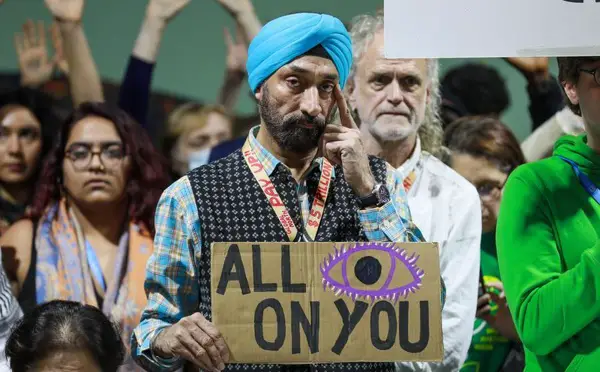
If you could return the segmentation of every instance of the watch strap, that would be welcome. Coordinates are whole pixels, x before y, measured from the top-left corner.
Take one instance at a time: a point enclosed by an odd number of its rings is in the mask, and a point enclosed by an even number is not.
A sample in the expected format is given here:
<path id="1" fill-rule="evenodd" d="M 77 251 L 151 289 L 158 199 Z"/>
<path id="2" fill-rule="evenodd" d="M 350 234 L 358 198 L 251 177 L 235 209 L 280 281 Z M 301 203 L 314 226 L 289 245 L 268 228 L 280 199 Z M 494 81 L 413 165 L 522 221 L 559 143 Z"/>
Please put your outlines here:
<path id="1" fill-rule="evenodd" d="M 382 198 L 382 192 L 386 191 L 381 189 L 386 187 L 382 184 L 376 184 L 373 189 L 371 193 L 365 196 L 358 198 L 358 202 L 361 209 L 380 206 L 386 202 Z"/>

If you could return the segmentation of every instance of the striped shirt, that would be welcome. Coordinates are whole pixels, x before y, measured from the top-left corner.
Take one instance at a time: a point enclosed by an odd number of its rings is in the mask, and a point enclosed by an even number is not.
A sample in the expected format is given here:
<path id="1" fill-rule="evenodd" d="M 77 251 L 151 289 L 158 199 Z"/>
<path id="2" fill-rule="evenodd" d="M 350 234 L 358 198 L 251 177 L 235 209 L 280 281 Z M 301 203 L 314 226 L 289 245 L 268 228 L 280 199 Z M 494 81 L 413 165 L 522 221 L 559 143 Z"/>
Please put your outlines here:
<path id="1" fill-rule="evenodd" d="M 0 265 L 0 372 L 7 372 L 11 370 L 5 357 L 5 346 L 13 327 L 23 314 L 21 309 L 16 299 L 12 293 L 10 283 L 3 268 Z M 1 259 L 1 250 L 0 252 L 0 261 Z"/>

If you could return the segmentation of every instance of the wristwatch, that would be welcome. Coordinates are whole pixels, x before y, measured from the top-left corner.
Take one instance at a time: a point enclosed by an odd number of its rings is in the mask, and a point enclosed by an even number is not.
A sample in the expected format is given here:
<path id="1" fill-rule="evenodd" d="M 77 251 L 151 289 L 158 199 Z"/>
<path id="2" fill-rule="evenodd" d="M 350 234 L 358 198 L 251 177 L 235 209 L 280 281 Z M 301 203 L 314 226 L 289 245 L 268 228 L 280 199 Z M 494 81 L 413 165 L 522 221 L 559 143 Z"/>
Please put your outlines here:
<path id="1" fill-rule="evenodd" d="M 379 207 L 385 204 L 390 201 L 390 196 L 389 191 L 385 185 L 380 183 L 375 185 L 371 193 L 363 197 L 359 197 L 358 200 L 359 207 L 362 209 L 377 207 Z"/>

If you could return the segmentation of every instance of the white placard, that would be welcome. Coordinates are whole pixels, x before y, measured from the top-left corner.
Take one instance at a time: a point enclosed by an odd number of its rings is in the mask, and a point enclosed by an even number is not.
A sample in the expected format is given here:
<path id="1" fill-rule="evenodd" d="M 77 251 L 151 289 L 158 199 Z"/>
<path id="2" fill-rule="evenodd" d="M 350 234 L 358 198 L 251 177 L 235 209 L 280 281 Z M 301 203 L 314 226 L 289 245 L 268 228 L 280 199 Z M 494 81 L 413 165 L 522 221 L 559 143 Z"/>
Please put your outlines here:
<path id="1" fill-rule="evenodd" d="M 600 4 L 599 0 L 384 0 L 384 38 L 386 58 L 448 58 L 532 56 L 600 56 Z"/>

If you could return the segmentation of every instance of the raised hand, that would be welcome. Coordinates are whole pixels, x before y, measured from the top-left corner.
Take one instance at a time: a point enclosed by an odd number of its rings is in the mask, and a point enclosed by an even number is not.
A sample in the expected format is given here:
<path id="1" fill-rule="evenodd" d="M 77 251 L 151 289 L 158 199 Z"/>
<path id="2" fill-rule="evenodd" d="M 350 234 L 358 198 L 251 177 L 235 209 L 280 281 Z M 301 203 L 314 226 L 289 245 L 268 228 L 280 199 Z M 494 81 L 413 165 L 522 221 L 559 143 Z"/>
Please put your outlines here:
<path id="1" fill-rule="evenodd" d="M 222 7 L 226 11 L 233 17 L 240 28 L 241 28 L 244 41 L 248 45 L 259 32 L 262 27 L 262 24 L 256 14 L 251 0 L 216 0 Z"/>
<path id="2" fill-rule="evenodd" d="M 61 35 L 58 24 L 55 21 L 51 26 L 50 30 L 53 47 L 55 51 L 54 59 L 58 68 L 63 74 L 68 75 L 69 73 L 69 67 L 64 53 L 62 36 Z"/>
<path id="3" fill-rule="evenodd" d="M 227 49 L 226 66 L 228 71 L 233 72 L 246 73 L 246 64 L 248 55 L 247 50 L 248 47 L 244 41 L 244 36 L 238 24 L 236 31 L 236 40 L 234 40 L 227 27 L 224 28 L 224 36 Z"/>
<path id="4" fill-rule="evenodd" d="M 376 183 L 371 171 L 368 156 L 361 139 L 360 131 L 353 118 L 348 107 L 340 87 L 337 84 L 334 89 L 334 95 L 338 106 L 341 125 L 329 124 L 326 127 L 323 135 L 321 144 L 324 157 L 334 164 L 341 164 L 344 172 L 345 179 L 351 187 L 356 195 L 360 197 L 366 196 L 372 192 Z"/>
<path id="5" fill-rule="evenodd" d="M 146 16 L 152 18 L 163 20 L 165 23 L 171 20 L 184 8 L 189 4 L 191 0 L 150 0 L 147 7 Z"/>
<path id="6" fill-rule="evenodd" d="M 21 76 L 21 83 L 23 86 L 36 87 L 42 85 L 50 79 L 54 70 L 55 60 L 49 60 L 46 42 L 46 33 L 43 21 L 38 21 L 36 26 L 32 20 L 28 20 L 23 26 L 23 32 L 15 34 L 14 40 Z"/>
<path id="7" fill-rule="evenodd" d="M 152 348 L 153 352 L 158 355 L 164 357 L 181 357 L 193 363 L 202 369 L 215 372 L 222 371 L 229 360 L 229 350 L 222 336 L 212 323 L 207 320 L 199 313 L 194 314 L 183 318 L 180 321 L 159 333 L 153 343 Z"/>
<path id="8" fill-rule="evenodd" d="M 84 0 L 44 0 L 47 7 L 55 19 L 59 21 L 66 22 L 80 22 L 82 18 L 84 4 Z"/>
<path id="9" fill-rule="evenodd" d="M 251 0 L 217 0 L 218 3 L 229 13 L 234 17 L 236 17 L 243 13 L 249 13 L 254 11 L 253 6 Z"/>
<path id="10" fill-rule="evenodd" d="M 543 77 L 547 77 L 549 70 L 549 57 L 509 57 L 504 59 L 518 70 L 528 79 L 538 76 Z"/>

